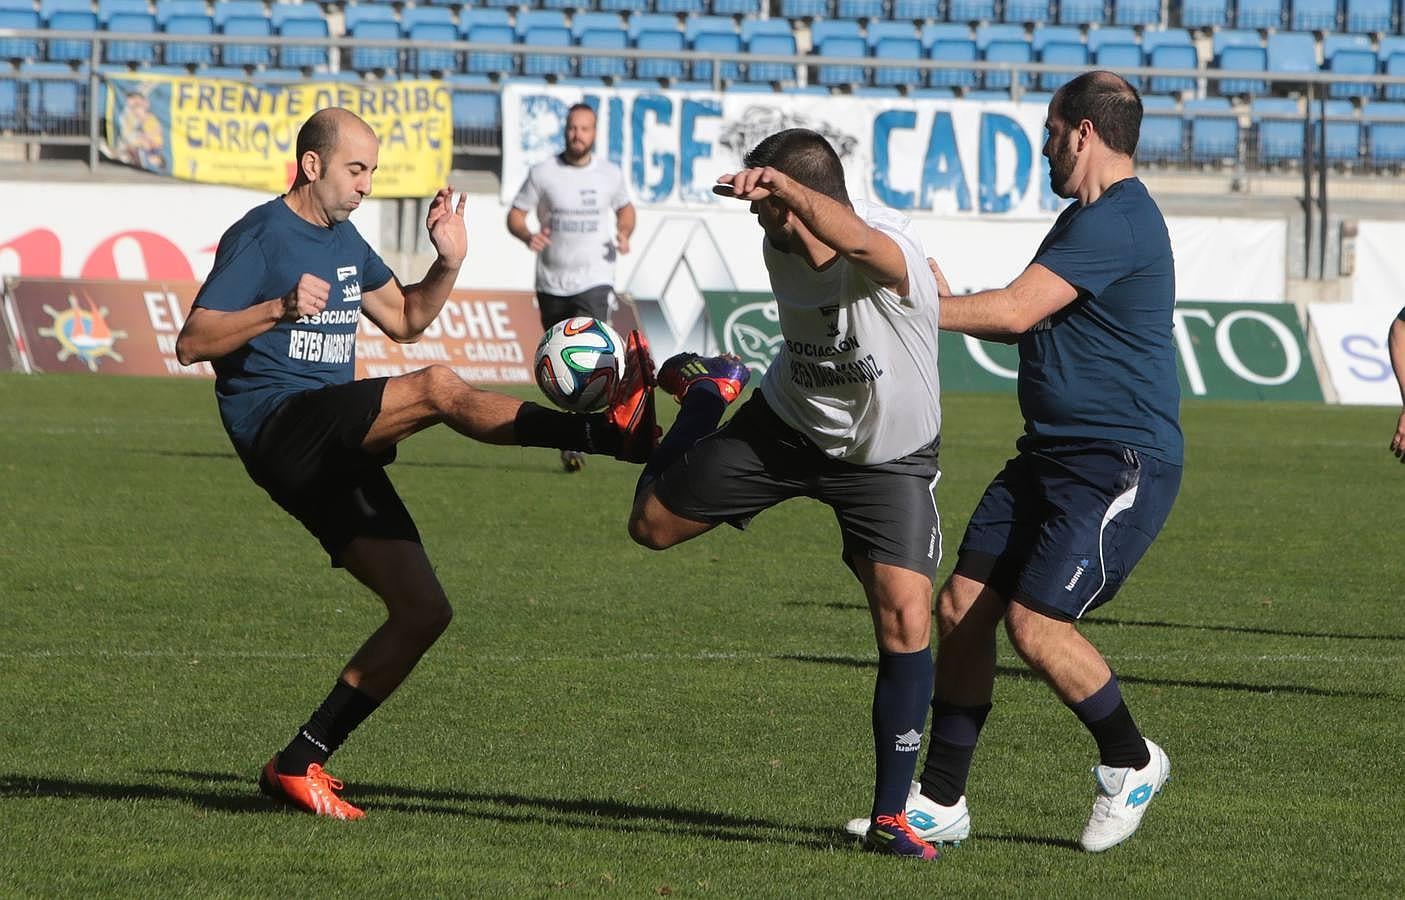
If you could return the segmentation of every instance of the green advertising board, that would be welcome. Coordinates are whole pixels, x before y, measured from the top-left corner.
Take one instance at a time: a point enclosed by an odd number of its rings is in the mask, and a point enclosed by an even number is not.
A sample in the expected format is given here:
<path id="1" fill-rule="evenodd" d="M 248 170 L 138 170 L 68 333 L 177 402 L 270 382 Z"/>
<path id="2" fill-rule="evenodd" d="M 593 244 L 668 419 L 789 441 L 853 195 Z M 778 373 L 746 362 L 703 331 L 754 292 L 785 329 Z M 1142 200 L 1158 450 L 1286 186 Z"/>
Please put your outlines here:
<path id="1" fill-rule="evenodd" d="M 1322 401 L 1323 397 L 1295 309 L 1291 304 L 1263 303 L 1179 302 L 1174 313 L 1178 368 L 1184 398 Z M 778 312 L 772 295 L 760 292 L 703 292 L 710 328 L 718 346 L 743 358 L 757 373 L 766 370 L 781 346 Z M 1013 392 L 1017 375 L 1018 355 L 1016 347 L 943 332 L 940 336 L 938 352 L 943 391 Z"/>

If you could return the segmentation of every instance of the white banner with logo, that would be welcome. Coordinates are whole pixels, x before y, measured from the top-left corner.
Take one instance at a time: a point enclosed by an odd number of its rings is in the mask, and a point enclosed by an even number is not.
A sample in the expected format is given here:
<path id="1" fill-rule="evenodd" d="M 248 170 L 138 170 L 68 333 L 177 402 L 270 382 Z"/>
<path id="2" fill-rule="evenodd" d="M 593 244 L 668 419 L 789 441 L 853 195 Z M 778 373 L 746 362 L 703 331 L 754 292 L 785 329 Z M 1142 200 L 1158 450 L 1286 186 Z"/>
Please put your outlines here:
<path id="1" fill-rule="evenodd" d="M 1064 203 L 1049 189 L 1046 160 L 1041 156 L 1045 105 L 961 100 L 916 100 L 775 94 L 719 93 L 533 85 L 512 82 L 502 92 L 503 139 L 502 200 L 510 203 L 532 165 L 561 151 L 567 108 L 578 101 L 594 106 L 598 114 L 596 150 L 621 167 L 637 204 L 703 208 L 731 202 L 710 192 L 717 176 L 741 168 L 743 155 L 767 135 L 791 127 L 807 127 L 825 135 L 844 161 L 851 196 L 871 199 L 897 209 L 966 216 L 1050 219 Z"/>
<path id="2" fill-rule="evenodd" d="M 1396 313 L 1385 306 L 1362 303 L 1345 304 L 1314 304 L 1309 306 L 1309 331 L 1316 342 L 1339 403 L 1366 405 L 1401 405 L 1401 395 L 1392 370 L 1387 343 L 1387 335 Z"/>
<path id="3" fill-rule="evenodd" d="M 220 236 L 250 209 L 276 196 L 258 191 L 205 185 L 150 182 L 123 184 L 0 182 L 0 197 L 4 198 L 0 227 L 0 276 L 171 281 L 201 280 L 209 272 Z M 351 219 L 373 248 L 379 246 L 380 203 L 368 202 Z"/>
<path id="4" fill-rule="evenodd" d="M 1379 309 L 1397 312 L 1405 305 L 1405 256 L 1400 252 L 1405 243 L 1405 222 L 1361 220 L 1355 241 L 1355 259 L 1352 280 L 1352 299 L 1355 304 L 1368 304 Z"/>

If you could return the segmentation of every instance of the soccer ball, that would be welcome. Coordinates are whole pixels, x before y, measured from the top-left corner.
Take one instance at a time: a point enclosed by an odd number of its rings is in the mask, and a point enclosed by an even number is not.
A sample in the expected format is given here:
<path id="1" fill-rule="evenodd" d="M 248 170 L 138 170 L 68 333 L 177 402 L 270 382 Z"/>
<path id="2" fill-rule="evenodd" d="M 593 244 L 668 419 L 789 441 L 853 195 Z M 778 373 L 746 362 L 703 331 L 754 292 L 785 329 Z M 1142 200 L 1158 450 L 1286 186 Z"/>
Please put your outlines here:
<path id="1" fill-rule="evenodd" d="M 558 323 L 545 333 L 538 345 L 535 358 L 535 373 L 538 386 L 555 405 L 569 411 L 583 413 L 598 411 L 606 406 L 623 376 L 624 364 L 624 343 L 618 334 L 604 321 L 588 317 L 574 317 Z"/>

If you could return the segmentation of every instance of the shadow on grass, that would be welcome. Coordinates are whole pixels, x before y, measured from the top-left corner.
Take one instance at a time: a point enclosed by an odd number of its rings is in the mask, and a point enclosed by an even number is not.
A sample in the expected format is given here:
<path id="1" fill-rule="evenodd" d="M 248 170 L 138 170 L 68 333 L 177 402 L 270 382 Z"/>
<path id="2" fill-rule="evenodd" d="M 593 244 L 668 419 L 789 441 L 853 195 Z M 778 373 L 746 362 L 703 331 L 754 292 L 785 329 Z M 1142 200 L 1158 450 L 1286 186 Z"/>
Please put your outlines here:
<path id="1" fill-rule="evenodd" d="M 634 833 L 655 833 L 741 843 L 767 843 L 824 851 L 833 850 L 853 841 L 839 829 L 810 828 L 761 819 L 748 819 L 696 809 L 626 803 L 607 799 L 538 797 L 517 794 L 462 791 L 361 783 L 347 788 L 342 796 L 371 812 L 382 811 L 453 816 L 512 824 L 543 824 Z M 107 782 L 0 773 L 0 798 L 92 799 L 122 801 L 142 800 L 183 802 L 206 809 L 230 813 L 266 812 L 287 808 L 259 794 L 252 777 L 227 773 L 177 770 L 152 770 L 138 774 L 194 783 L 189 787 L 167 784 Z"/>
<path id="2" fill-rule="evenodd" d="M 1131 675 L 1119 671 L 1116 676 L 1119 683 L 1200 689 L 1236 691 L 1260 694 L 1278 693 L 1319 697 L 1363 699 L 1392 699 L 1394 695 L 1384 692 L 1329 689 L 1298 685 L 1270 684 L 1257 684 L 1223 681 L 1156 678 Z M 863 669 L 876 669 L 876 660 L 864 657 L 788 654 L 775 657 L 779 659 Z M 1027 669 L 997 665 L 997 677 L 1034 681 L 1042 681 L 1035 674 Z"/>

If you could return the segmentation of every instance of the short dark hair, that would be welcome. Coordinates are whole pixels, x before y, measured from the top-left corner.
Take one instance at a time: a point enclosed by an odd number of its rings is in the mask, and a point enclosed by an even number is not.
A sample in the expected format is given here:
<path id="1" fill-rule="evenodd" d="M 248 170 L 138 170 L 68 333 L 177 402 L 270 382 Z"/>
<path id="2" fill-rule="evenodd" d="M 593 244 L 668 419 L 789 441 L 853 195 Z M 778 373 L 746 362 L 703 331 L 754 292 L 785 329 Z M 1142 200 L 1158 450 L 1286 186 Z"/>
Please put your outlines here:
<path id="1" fill-rule="evenodd" d="M 1105 144 L 1114 151 L 1130 157 L 1134 155 L 1138 141 L 1143 109 L 1139 92 L 1122 77 L 1108 71 L 1099 70 L 1084 73 L 1065 84 L 1057 92 L 1053 108 L 1055 115 L 1071 128 L 1076 128 L 1081 121 L 1088 120 Z"/>
<path id="2" fill-rule="evenodd" d="M 824 136 L 810 129 L 792 128 L 775 133 L 765 138 L 744 157 L 744 165 L 748 167 L 772 167 L 807 187 L 846 205 L 851 205 L 845 184 L 842 162 L 833 147 Z"/>
<path id="3" fill-rule="evenodd" d="M 324 162 L 329 159 L 336 145 L 338 133 L 337 116 L 328 109 L 315 112 L 300 128 L 296 140 L 296 158 L 300 161 L 306 152 L 311 151 L 317 154 Z"/>
<path id="4" fill-rule="evenodd" d="M 586 103 L 581 102 L 571 105 L 568 109 L 566 119 L 569 120 L 570 115 L 578 111 L 585 111 L 590 112 L 593 117 L 599 117 L 594 107 Z"/>

